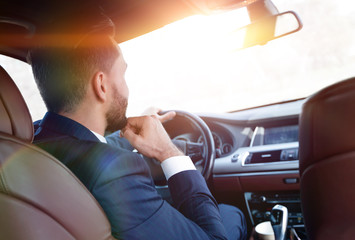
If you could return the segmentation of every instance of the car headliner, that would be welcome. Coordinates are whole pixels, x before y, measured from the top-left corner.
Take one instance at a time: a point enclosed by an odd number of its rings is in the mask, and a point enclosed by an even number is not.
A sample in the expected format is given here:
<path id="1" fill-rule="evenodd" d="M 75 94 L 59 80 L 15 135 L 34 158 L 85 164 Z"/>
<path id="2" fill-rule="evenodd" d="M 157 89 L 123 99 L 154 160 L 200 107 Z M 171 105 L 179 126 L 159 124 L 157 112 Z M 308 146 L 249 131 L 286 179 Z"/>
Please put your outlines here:
<path id="1" fill-rule="evenodd" d="M 114 22 L 116 26 L 117 32 L 115 40 L 120 43 L 160 28 L 167 24 L 192 15 L 199 14 L 207 14 L 211 11 L 225 9 L 242 7 L 257 0 L 242 1 L 244 0 L 138 0 L 80 0 L 76 1 L 68 0 L 5 0 L 0 3 L 0 53 L 25 61 L 28 50 L 34 43 L 34 36 L 40 32 L 48 32 L 57 34 L 58 19 L 61 22 L 67 20 L 67 26 L 74 27 L 80 27 L 80 23 L 79 19 L 86 21 L 90 19 L 90 15 L 88 9 L 101 8 Z"/>

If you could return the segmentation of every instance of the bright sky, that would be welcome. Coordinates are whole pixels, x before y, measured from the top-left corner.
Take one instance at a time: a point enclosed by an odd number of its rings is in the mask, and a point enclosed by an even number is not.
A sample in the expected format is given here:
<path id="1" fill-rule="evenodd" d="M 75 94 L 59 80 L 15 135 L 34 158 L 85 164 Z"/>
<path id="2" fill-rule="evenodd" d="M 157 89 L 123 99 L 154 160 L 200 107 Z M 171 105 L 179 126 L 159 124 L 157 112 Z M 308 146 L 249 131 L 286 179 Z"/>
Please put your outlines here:
<path id="1" fill-rule="evenodd" d="M 350 0 L 336 1 L 326 0 L 297 0 L 291 1 L 273 0 L 280 12 L 291 10 L 296 11 L 302 19 L 304 26 L 300 32 L 270 42 L 264 46 L 258 46 L 238 51 L 233 50 L 237 41 L 231 32 L 248 23 L 249 19 L 244 8 L 219 15 L 209 16 L 194 16 L 169 25 L 161 29 L 129 41 L 120 45 L 128 65 L 126 79 L 130 89 L 128 116 L 138 115 L 151 105 L 165 109 L 180 109 L 195 112 L 223 112 L 308 96 L 318 90 L 334 82 L 355 76 L 355 20 L 354 3 Z M 28 104 L 34 120 L 39 119 L 43 116 L 45 109 L 34 83 L 30 67 L 23 63 L 16 62 L 0 55 L 0 63 L 16 81 Z"/>

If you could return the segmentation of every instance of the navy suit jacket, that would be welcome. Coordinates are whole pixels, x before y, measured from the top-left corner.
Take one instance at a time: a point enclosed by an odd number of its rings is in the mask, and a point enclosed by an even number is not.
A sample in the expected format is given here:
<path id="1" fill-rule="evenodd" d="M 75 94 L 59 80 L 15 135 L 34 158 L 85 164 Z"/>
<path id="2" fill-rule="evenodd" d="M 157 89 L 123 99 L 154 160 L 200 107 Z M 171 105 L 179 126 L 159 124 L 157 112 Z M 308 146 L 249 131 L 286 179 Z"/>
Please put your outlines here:
<path id="1" fill-rule="evenodd" d="M 35 128 L 36 130 L 34 143 L 45 150 L 64 163 L 85 185 L 101 205 L 111 223 L 112 233 L 116 238 L 129 239 L 194 239 L 227 239 L 226 234 L 220 215 L 217 203 L 211 194 L 203 178 L 199 172 L 194 170 L 184 171 L 174 175 L 168 180 L 168 184 L 174 204 L 173 206 L 163 200 L 156 190 L 147 163 L 140 155 L 131 151 L 133 147 L 125 140 L 117 140 L 117 137 L 107 138 L 109 144 L 101 143 L 91 131 L 82 125 L 70 119 L 51 112 L 48 112 Z"/>

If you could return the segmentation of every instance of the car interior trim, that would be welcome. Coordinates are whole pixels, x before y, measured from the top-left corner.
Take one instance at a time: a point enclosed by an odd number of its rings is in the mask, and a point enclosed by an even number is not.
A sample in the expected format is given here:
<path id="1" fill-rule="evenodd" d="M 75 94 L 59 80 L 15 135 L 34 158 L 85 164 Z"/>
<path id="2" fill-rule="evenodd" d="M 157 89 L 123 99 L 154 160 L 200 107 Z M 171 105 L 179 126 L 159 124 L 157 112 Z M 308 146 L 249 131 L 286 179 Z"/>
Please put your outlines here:
<path id="1" fill-rule="evenodd" d="M 263 172 L 256 172 L 244 173 L 226 174 L 214 174 L 213 177 L 216 178 L 234 177 L 238 177 L 253 176 L 265 176 L 272 175 L 289 174 L 299 174 L 299 171 L 297 170 L 291 170 L 287 171 L 281 171 Z"/>

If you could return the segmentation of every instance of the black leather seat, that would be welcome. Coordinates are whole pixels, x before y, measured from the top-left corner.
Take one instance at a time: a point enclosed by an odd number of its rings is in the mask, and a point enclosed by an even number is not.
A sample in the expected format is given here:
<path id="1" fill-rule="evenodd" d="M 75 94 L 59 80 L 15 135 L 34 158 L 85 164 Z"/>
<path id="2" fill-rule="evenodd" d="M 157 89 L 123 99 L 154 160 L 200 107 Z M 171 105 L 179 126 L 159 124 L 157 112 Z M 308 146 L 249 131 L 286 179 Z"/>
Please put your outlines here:
<path id="1" fill-rule="evenodd" d="M 19 91 L 10 77 L 0 65 L 0 239 L 26 239 L 30 240 L 53 239 L 113 239 L 109 222 L 99 204 L 75 176 L 62 164 L 49 154 L 31 144 L 33 137 L 33 125 L 28 109 Z"/>
<path id="2" fill-rule="evenodd" d="M 310 97 L 304 105 L 300 119 L 300 134 L 299 138 L 300 144 L 300 162 L 301 190 L 302 204 L 306 228 L 309 235 L 309 239 L 355 239 L 355 78 L 353 78 L 333 85 L 324 89 Z"/>

